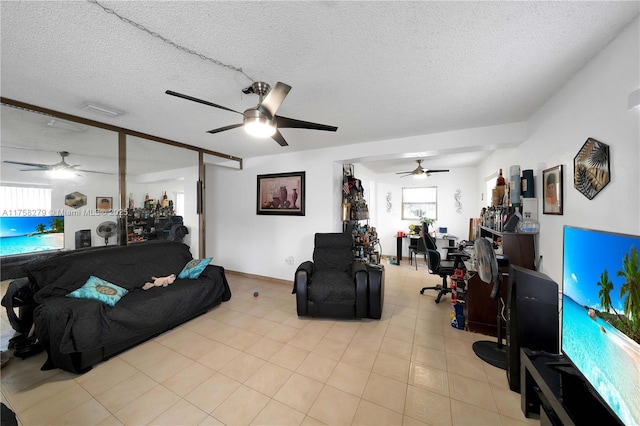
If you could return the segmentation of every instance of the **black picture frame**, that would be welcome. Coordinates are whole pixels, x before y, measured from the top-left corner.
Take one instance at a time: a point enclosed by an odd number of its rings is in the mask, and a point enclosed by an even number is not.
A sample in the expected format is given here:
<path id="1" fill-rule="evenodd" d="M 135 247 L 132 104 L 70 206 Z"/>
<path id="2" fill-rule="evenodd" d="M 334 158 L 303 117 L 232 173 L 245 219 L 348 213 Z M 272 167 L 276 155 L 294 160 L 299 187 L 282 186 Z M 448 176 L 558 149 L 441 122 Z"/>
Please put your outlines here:
<path id="1" fill-rule="evenodd" d="M 574 187 L 581 193 L 590 200 L 594 198 L 610 181 L 610 162 L 609 145 L 596 140 L 592 138 L 588 138 L 574 158 Z"/>
<path id="2" fill-rule="evenodd" d="M 282 215 L 305 216 L 305 199 L 306 195 L 305 176 L 305 171 L 257 175 L 257 197 L 256 214 L 261 215 Z"/>
<path id="3" fill-rule="evenodd" d="M 563 194 L 564 190 L 563 179 L 563 165 L 559 165 L 547 169 L 542 172 L 543 200 L 543 214 L 559 215 L 563 215 Z"/>

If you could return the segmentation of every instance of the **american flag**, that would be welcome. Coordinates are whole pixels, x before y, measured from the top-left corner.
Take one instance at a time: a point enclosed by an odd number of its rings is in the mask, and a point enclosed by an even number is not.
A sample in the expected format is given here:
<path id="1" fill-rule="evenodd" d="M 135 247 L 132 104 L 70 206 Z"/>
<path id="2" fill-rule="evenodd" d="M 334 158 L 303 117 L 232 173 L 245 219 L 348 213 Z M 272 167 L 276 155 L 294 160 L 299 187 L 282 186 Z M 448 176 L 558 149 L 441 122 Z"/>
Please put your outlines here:
<path id="1" fill-rule="evenodd" d="M 344 195 L 348 195 L 349 193 L 349 186 L 348 181 L 344 181 L 343 187 L 343 191 Z"/>

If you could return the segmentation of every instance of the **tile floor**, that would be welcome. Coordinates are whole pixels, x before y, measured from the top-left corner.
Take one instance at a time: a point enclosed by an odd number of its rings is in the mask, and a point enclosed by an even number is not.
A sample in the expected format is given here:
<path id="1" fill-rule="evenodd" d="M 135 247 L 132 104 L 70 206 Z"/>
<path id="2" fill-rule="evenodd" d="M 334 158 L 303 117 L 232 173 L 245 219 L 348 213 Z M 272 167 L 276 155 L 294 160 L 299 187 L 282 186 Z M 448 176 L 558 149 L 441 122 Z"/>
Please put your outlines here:
<path id="1" fill-rule="evenodd" d="M 488 337 L 451 328 L 449 316 L 452 309 L 447 296 L 439 305 L 434 303 L 435 291 L 419 294 L 420 287 L 436 284 L 438 279 L 428 275 L 423 265 L 417 272 L 406 261 L 399 266 L 385 264 L 386 281 L 385 301 L 382 320 L 337 320 L 298 318 L 290 285 L 228 272 L 233 298 L 204 315 L 98 365 L 82 376 L 59 370 L 39 371 L 45 359 L 44 353 L 24 360 L 12 359 L 1 371 L 1 400 L 15 411 L 20 425 L 221 425 L 518 425 L 539 423 L 522 416 L 519 394 L 509 391 L 505 372 L 481 361 L 472 352 L 471 343 Z M 3 351 L 13 333 L 2 307 L 1 330 Z M 2 285 L 3 294 L 8 284 L 6 280 Z"/>

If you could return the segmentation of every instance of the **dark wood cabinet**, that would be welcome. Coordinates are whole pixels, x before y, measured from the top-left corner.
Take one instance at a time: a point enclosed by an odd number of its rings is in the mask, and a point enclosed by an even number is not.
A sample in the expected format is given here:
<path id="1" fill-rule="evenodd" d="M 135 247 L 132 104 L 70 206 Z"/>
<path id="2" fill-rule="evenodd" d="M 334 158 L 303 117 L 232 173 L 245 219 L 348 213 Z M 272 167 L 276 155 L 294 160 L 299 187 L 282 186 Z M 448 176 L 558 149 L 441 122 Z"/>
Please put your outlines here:
<path id="1" fill-rule="evenodd" d="M 467 282 L 466 324 L 469 331 L 495 336 L 497 335 L 497 323 L 498 303 L 503 303 L 496 299 L 492 299 L 490 295 L 493 285 L 483 282 L 475 272 L 471 272 L 472 276 Z M 508 258 L 509 263 L 531 269 L 535 268 L 535 255 L 534 234 L 499 232 L 481 226 L 480 237 L 490 237 L 496 242 L 498 238 L 502 239 L 503 254 Z M 507 302 L 508 266 L 502 268 L 503 278 L 501 289 L 502 301 Z M 503 320 L 503 336 L 505 336 L 505 324 Z"/>

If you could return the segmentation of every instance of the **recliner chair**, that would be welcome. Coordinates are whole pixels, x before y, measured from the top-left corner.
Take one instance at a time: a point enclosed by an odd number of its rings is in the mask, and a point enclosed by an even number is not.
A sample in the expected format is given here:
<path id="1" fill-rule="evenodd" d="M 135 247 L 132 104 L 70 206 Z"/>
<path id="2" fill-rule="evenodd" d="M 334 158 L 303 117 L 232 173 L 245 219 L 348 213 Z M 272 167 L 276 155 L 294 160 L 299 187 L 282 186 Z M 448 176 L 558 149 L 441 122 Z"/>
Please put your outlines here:
<path id="1" fill-rule="evenodd" d="M 343 233 L 315 233 L 314 243 L 313 261 L 305 261 L 296 270 L 293 291 L 296 295 L 297 311 L 299 316 L 346 318 L 364 318 L 381 319 L 384 297 L 384 268 L 380 265 L 371 265 L 355 261 L 353 251 L 353 238 L 351 234 Z"/>
<path id="2" fill-rule="evenodd" d="M 425 287 L 420 290 L 421 295 L 427 290 L 437 290 L 438 292 L 434 303 L 439 303 L 442 296 L 453 291 L 447 284 L 447 277 L 453 275 L 456 269 L 465 269 L 463 260 L 469 258 L 466 254 L 459 252 L 454 252 L 448 251 L 447 259 L 442 259 L 434 239 L 428 233 L 428 227 L 424 225 L 422 233 L 422 238 L 427 249 L 427 253 L 426 257 L 429 274 L 438 275 L 442 278 L 442 284 L 431 287 Z"/>

